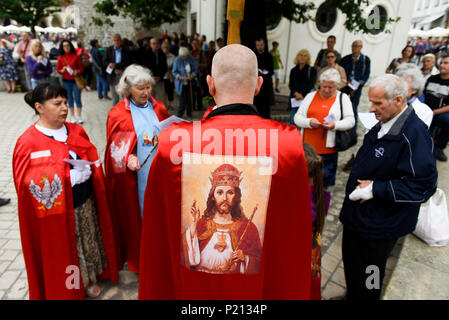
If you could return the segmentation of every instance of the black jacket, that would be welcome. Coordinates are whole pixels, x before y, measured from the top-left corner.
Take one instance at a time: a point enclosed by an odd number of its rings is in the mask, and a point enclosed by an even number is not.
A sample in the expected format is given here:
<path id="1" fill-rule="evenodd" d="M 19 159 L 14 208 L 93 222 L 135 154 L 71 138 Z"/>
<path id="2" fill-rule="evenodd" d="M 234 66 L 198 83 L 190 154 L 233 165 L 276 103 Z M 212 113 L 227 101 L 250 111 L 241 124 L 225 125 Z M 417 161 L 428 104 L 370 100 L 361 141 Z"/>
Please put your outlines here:
<path id="1" fill-rule="evenodd" d="M 132 58 L 128 48 L 124 47 L 122 47 L 122 56 L 121 63 L 117 64 L 115 69 L 121 70 L 123 72 L 132 62 Z M 103 64 L 105 68 L 111 63 L 115 63 L 115 55 L 114 46 L 111 46 L 106 49 L 105 54 L 103 58 Z M 110 74 L 106 73 L 106 77 L 109 84 L 110 84 L 114 81 L 116 76 L 117 76 L 116 72 L 112 72 L 112 74 Z"/>
<path id="2" fill-rule="evenodd" d="M 297 65 L 291 69 L 290 74 L 289 84 L 290 92 L 290 97 L 294 97 L 295 92 L 301 93 L 304 97 L 311 92 L 316 82 L 317 74 L 317 70 L 309 65 L 307 65 L 300 70 L 299 65 Z"/>
<path id="3" fill-rule="evenodd" d="M 346 195 L 340 215 L 340 220 L 345 227 L 357 233 L 362 237 L 380 239 L 395 239 L 415 231 L 420 205 L 428 200 L 435 193 L 438 175 L 433 151 L 433 142 L 426 125 L 416 115 L 412 106 L 409 106 L 399 118 L 387 134 L 380 139 L 376 139 L 380 128 L 380 122 L 370 130 L 365 136 L 363 144 L 356 156 L 346 187 Z M 349 196 L 358 185 L 357 179 L 373 181 L 373 199 L 362 204 L 358 201 L 350 201 Z"/>
<path id="4" fill-rule="evenodd" d="M 138 55 L 138 59 L 137 63 L 151 70 L 153 76 L 156 76 L 162 78 L 164 77 L 166 73 L 168 68 L 166 58 L 166 56 L 160 48 L 158 50 L 156 55 L 150 47 L 150 49 L 144 48 L 140 48 Z"/>

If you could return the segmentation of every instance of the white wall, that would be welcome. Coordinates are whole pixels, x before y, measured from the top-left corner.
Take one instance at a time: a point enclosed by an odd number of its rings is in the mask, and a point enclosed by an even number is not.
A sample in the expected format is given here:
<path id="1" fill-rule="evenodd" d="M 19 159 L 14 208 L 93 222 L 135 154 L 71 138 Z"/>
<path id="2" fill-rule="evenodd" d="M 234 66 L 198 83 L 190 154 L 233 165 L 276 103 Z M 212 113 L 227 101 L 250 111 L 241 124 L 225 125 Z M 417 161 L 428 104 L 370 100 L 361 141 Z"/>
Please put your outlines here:
<path id="1" fill-rule="evenodd" d="M 291 23 L 287 20 L 283 19 L 277 28 L 268 32 L 268 39 L 271 49 L 271 42 L 275 40 L 280 43 L 281 58 L 287 67 L 283 70 L 282 80 L 288 82 L 288 77 L 290 69 L 294 67 L 293 61 L 298 51 L 302 49 L 308 49 L 312 56 L 312 65 L 320 49 L 326 48 L 326 40 L 329 35 L 334 35 L 338 38 L 335 49 L 339 51 L 343 56 L 351 53 L 351 45 L 354 40 L 362 40 L 364 44 L 362 52 L 370 57 L 372 61 L 372 70 L 371 74 L 375 76 L 383 73 L 391 60 L 395 57 L 399 57 L 401 52 L 407 41 L 407 33 L 409 29 L 413 6 L 410 5 L 413 0 L 373 0 L 370 7 L 365 9 L 367 17 L 371 9 L 376 5 L 381 5 L 385 7 L 390 17 L 395 17 L 400 16 L 401 20 L 397 23 L 389 25 L 391 34 L 382 33 L 377 36 L 351 33 L 344 28 L 345 17 L 339 10 L 336 23 L 332 30 L 324 34 L 318 31 L 314 22 L 310 21 L 304 24 Z M 315 3 L 317 8 L 325 1 L 323 0 L 316 0 Z"/>
<path id="2" fill-rule="evenodd" d="M 423 22 L 429 18 L 436 17 L 440 14 L 445 13 L 449 6 L 449 0 L 415 0 L 414 13 L 413 11 L 412 22 L 416 28 L 420 29 L 421 27 L 425 30 L 430 29 L 432 21 L 428 21 L 424 23 Z M 440 26 L 440 27 L 447 28 L 444 24 L 446 20 L 444 18 Z"/>
<path id="3" fill-rule="evenodd" d="M 335 35 L 337 39 L 336 49 L 344 56 L 351 53 L 351 45 L 354 40 L 362 40 L 364 44 L 363 53 L 369 56 L 372 61 L 372 76 L 382 74 L 392 59 L 400 56 L 401 52 L 407 41 L 407 35 L 410 25 L 412 14 L 415 7 L 414 0 L 371 0 L 371 5 L 365 10 L 367 18 L 374 5 L 381 5 L 387 10 L 389 17 L 401 17 L 400 22 L 389 25 L 391 34 L 382 33 L 377 36 L 351 33 L 344 28 L 345 17 L 339 10 L 336 23 L 332 30 L 324 34 L 318 31 L 314 21 L 310 21 L 304 24 L 299 24 L 283 19 L 277 27 L 267 33 L 269 50 L 273 40 L 278 41 L 282 59 L 285 67 L 282 71 L 281 81 L 287 81 L 290 70 L 293 66 L 293 60 L 299 50 L 306 48 L 311 52 L 313 64 L 319 50 L 326 47 L 326 40 L 329 35 Z M 197 32 L 207 36 L 208 41 L 222 36 L 221 29 L 225 14 L 225 0 L 210 1 L 206 0 L 190 0 L 191 12 L 186 14 L 188 18 L 192 13 L 197 13 Z M 314 0 L 317 9 L 325 0 Z"/>

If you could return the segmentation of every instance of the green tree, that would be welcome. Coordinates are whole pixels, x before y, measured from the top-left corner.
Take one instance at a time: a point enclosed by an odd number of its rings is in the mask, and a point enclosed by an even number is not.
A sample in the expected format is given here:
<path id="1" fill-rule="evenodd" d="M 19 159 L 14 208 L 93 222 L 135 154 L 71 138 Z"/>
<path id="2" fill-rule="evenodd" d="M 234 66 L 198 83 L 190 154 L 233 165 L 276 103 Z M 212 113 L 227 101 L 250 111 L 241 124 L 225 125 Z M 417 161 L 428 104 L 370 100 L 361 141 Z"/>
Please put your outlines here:
<path id="1" fill-rule="evenodd" d="M 11 19 L 16 21 L 20 24 L 30 27 L 34 35 L 35 33 L 34 27 L 43 19 L 47 17 L 56 12 L 61 10 L 57 7 L 61 4 L 59 0 L 0 0 L 0 19 Z"/>
<path id="2" fill-rule="evenodd" d="M 173 23 L 177 22 L 183 18 L 188 0 L 103 0 L 93 5 L 97 13 L 105 15 L 105 20 L 98 16 L 92 18 L 95 25 L 101 25 L 105 24 L 114 25 L 108 16 L 117 16 L 120 14 L 131 17 L 135 21 L 140 24 L 141 27 L 148 30 L 152 28 L 157 27 L 164 23 Z"/>

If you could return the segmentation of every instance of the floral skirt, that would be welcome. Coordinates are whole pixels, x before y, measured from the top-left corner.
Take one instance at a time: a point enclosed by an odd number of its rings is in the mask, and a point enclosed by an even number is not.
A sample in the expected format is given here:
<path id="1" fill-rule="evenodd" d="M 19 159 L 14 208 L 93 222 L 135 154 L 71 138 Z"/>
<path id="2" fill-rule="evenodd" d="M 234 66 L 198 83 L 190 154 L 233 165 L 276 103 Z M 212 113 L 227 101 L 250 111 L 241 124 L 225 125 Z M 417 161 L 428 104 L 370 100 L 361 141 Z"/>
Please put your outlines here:
<path id="1" fill-rule="evenodd" d="M 107 261 L 100 230 L 93 196 L 91 196 L 85 203 L 74 210 L 77 245 L 80 269 L 83 284 L 85 288 L 96 283 L 97 281 L 97 275 L 100 275 L 107 266 Z"/>
<path id="2" fill-rule="evenodd" d="M 321 234 L 314 231 L 312 237 L 312 268 L 311 291 L 311 300 L 321 300 Z"/>

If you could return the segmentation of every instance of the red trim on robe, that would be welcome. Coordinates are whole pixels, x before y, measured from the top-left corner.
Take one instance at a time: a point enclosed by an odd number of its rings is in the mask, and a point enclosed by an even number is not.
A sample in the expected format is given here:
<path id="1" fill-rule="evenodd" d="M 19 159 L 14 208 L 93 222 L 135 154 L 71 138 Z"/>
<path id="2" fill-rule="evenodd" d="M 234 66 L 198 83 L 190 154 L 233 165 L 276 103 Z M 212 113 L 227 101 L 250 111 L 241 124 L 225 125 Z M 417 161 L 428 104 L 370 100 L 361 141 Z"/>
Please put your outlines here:
<path id="1" fill-rule="evenodd" d="M 69 149 L 75 151 L 81 158 L 94 162 L 99 160 L 97 151 L 82 127 L 76 124 L 65 123 L 69 134 L 66 143 L 59 142 L 42 134 L 33 125 L 26 130 L 17 141 L 13 157 L 13 170 L 15 187 L 18 195 L 18 209 L 22 246 L 27 274 L 30 300 L 41 299 L 85 299 L 85 293 L 80 275 L 80 289 L 68 289 L 66 285 L 67 278 L 75 273 L 65 273 L 70 265 L 79 266 L 75 232 L 75 226 L 72 191 L 70 177 L 70 165 L 62 160 L 69 157 Z M 106 197 L 103 171 L 101 166 L 92 165 L 92 178 L 99 225 L 108 264 L 99 278 L 110 278 L 112 283 L 118 282 L 118 276 L 113 229 L 110 213 Z M 31 180 L 42 189 L 42 184 L 39 180 L 44 174 L 47 175 L 50 183 L 54 180 L 54 174 L 58 175 L 62 184 L 62 193 L 55 199 L 54 206 L 49 210 L 43 209 L 39 202 L 35 201 L 30 189 Z M 40 157 L 31 159 L 32 152 L 46 151 Z"/>
<path id="2" fill-rule="evenodd" d="M 111 109 L 108 115 L 107 126 L 107 144 L 105 154 L 105 162 L 106 182 L 108 198 L 115 229 L 117 249 L 117 264 L 120 270 L 126 261 L 128 262 L 128 269 L 134 272 L 138 272 L 139 266 L 140 237 L 141 227 L 141 217 L 138 197 L 137 180 L 137 173 L 127 169 L 126 165 L 128 157 L 135 147 L 137 143 L 137 139 L 130 110 L 128 97 L 124 99 Z M 123 135 L 131 139 L 130 146 L 123 160 L 124 166 L 122 172 L 117 172 L 116 162 L 111 156 L 111 145 L 114 141 L 118 144 Z M 151 97 L 150 101 L 157 116 L 160 122 L 169 116 L 167 110 L 162 102 Z"/>

